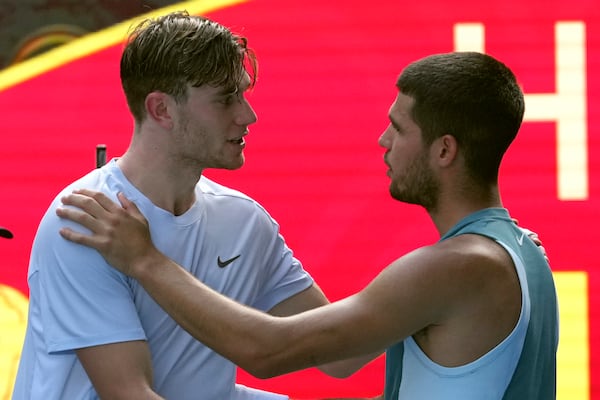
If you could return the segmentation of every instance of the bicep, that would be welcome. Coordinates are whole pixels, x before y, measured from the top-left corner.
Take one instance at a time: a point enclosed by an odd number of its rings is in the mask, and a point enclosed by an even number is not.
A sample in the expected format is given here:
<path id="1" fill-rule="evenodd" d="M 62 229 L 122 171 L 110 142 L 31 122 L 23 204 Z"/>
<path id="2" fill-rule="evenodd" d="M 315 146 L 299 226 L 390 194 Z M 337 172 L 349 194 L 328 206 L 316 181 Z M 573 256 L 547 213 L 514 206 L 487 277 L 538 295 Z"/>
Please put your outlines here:
<path id="1" fill-rule="evenodd" d="M 438 323 L 443 319 L 448 307 L 453 305 L 444 283 L 446 279 L 439 271 L 440 258 L 426 250 L 411 253 L 392 263 L 386 268 L 361 292 L 335 303 L 322 312 L 314 314 L 314 320 L 306 322 L 308 327 L 312 323 L 323 328 L 322 332 L 327 333 L 329 345 L 340 351 L 350 351 L 344 349 L 355 349 L 358 353 L 348 355 L 370 354 L 380 351 L 430 325 Z"/>
<path id="2" fill-rule="evenodd" d="M 87 374 L 100 398 L 123 399 L 159 398 L 152 390 L 152 370 L 150 353 L 147 342 L 138 340 L 125 342 L 107 344 L 78 349 L 76 353 Z"/>
<path id="3" fill-rule="evenodd" d="M 477 256 L 471 238 L 462 238 L 460 242 L 448 240 L 443 243 L 420 248 L 398 259 L 385 269 L 362 291 L 353 300 L 349 312 L 363 319 L 355 318 L 354 322 L 359 326 L 358 322 L 368 326 L 372 341 L 385 344 L 385 347 L 402 340 L 428 327 L 446 325 L 458 317 L 472 312 L 474 305 L 478 305 L 485 294 L 485 284 L 489 270 L 484 267 L 488 261 L 486 257 Z"/>

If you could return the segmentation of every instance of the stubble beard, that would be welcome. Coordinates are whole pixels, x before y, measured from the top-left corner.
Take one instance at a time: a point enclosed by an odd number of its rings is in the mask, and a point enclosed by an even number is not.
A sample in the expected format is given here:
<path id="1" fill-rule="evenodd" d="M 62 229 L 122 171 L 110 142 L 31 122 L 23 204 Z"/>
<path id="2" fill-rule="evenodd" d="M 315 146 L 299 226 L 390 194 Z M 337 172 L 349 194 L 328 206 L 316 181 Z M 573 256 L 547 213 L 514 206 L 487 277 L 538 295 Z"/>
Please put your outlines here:
<path id="1" fill-rule="evenodd" d="M 191 165 L 200 166 L 202 170 L 208 168 L 213 169 L 236 170 L 241 168 L 245 163 L 245 156 L 242 149 L 241 154 L 237 157 L 231 157 L 223 147 L 216 151 L 211 151 L 206 148 L 211 142 L 211 136 L 209 132 L 203 128 L 195 126 L 187 115 L 182 113 L 180 114 L 179 135 L 180 136 L 179 143 L 183 161 Z"/>
<path id="2" fill-rule="evenodd" d="M 401 180 L 392 181 L 390 185 L 390 194 L 395 199 L 409 204 L 413 204 L 423 206 L 426 210 L 431 211 L 436 208 L 438 195 L 439 185 L 436 178 L 428 164 L 427 152 L 423 152 L 408 166 Z"/>

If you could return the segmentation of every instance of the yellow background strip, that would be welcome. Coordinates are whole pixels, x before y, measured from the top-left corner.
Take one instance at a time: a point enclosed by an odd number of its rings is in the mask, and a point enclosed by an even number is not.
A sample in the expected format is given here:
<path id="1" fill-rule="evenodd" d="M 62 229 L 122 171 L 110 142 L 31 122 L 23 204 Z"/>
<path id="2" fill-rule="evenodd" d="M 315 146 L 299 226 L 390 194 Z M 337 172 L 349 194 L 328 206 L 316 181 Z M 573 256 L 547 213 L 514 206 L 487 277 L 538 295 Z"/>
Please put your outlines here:
<path id="1" fill-rule="evenodd" d="M 577 272 L 558 272 L 554 273 L 560 310 L 560 334 L 557 361 L 557 400 L 590 400 L 590 361 L 588 300 L 589 296 L 587 273 L 582 271 Z"/>
<path id="2" fill-rule="evenodd" d="M 247 0 L 195 0 L 176 3 L 119 23 L 105 29 L 89 34 L 46 52 L 0 71 L 0 91 L 1 91 L 77 59 L 84 57 L 124 41 L 131 26 L 145 18 L 150 18 L 165 14 L 169 12 L 180 10 L 187 10 L 190 14 L 197 15 L 203 14 L 230 6 L 242 3 Z"/>

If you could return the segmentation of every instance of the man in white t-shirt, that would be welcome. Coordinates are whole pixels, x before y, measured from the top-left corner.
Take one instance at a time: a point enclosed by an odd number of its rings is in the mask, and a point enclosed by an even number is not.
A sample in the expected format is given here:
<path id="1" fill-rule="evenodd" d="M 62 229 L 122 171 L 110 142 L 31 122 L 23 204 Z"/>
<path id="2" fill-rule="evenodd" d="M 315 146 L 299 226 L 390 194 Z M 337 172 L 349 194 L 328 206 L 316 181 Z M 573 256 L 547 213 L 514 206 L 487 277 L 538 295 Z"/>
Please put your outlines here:
<path id="1" fill-rule="evenodd" d="M 62 197 L 76 188 L 93 188 L 116 200 L 118 192 L 134 199 L 151 225 L 152 240 L 159 249 L 215 290 L 239 302 L 275 315 L 289 315 L 326 304 L 327 300 L 285 243 L 277 224 L 258 203 L 241 193 L 218 184 L 202 176 L 204 168 L 238 169 L 244 164 L 245 136 L 257 117 L 244 94 L 255 83 L 256 61 L 244 38 L 233 34 L 225 27 L 208 19 L 179 12 L 142 22 L 132 33 L 121 58 L 121 81 L 134 122 L 134 131 L 130 146 L 124 155 L 93 171 L 67 187 L 55 199 L 42 219 L 33 244 L 29 269 L 30 305 L 26 336 L 13 396 L 14 400 L 61 399 L 220 399 L 288 398 L 235 384 L 236 366 L 194 339 L 165 312 L 136 281 L 110 267 L 98 252 L 66 241 L 57 233 L 64 224 L 55 214 Z M 329 373 L 342 377 L 360 366 L 362 359 L 354 363 L 342 363 L 321 367 Z"/>

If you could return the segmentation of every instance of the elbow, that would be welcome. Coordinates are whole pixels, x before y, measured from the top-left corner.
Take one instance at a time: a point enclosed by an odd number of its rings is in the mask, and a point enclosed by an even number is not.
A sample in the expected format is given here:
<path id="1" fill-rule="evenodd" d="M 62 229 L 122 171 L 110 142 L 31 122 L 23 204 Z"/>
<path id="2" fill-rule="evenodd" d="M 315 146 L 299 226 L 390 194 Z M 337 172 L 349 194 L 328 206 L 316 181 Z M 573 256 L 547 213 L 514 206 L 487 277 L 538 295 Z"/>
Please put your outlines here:
<path id="1" fill-rule="evenodd" d="M 149 386 L 145 385 L 137 385 L 113 385 L 112 387 L 96 389 L 100 398 L 104 398 L 118 400 L 133 400 L 137 399 L 141 400 L 144 399 L 155 398 L 156 394 Z"/>
<path id="2" fill-rule="evenodd" d="M 242 368 L 245 370 L 253 376 L 259 379 L 267 379 L 271 378 L 276 377 L 282 374 L 271 368 L 263 368 L 261 367 L 257 368 L 253 367 L 251 368 Z"/>
<path id="3" fill-rule="evenodd" d="M 247 346 L 242 354 L 238 353 L 239 358 L 233 361 L 241 368 L 255 377 L 261 379 L 269 379 L 292 371 L 299 368 L 293 364 L 294 356 L 287 356 L 286 350 L 277 350 L 277 346 L 263 342 L 262 344 L 255 343 L 251 346 Z"/>
<path id="4" fill-rule="evenodd" d="M 341 362 L 339 363 L 334 363 L 323 365 L 318 367 L 319 370 L 327 375 L 335 378 L 342 379 L 347 378 L 354 374 L 360 367 L 350 366 Z"/>
<path id="5" fill-rule="evenodd" d="M 239 358 L 232 359 L 238 366 L 257 378 L 262 379 L 267 379 L 312 366 L 319 365 L 316 359 L 306 347 L 302 345 L 303 341 L 296 333 L 293 325 L 285 324 L 283 320 L 272 318 L 262 324 L 265 329 L 248 332 L 237 343 L 237 352 L 231 348 L 232 355 Z"/>
<path id="6" fill-rule="evenodd" d="M 355 371 L 337 370 L 334 369 L 320 368 L 320 370 L 329 376 L 335 378 L 340 379 L 344 379 L 349 377 L 354 374 Z"/>
<path id="7" fill-rule="evenodd" d="M 269 379 L 283 374 L 290 371 L 285 370 L 276 357 L 264 352 L 254 352 L 250 354 L 238 363 L 238 366 L 255 377 L 261 379 Z"/>

